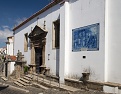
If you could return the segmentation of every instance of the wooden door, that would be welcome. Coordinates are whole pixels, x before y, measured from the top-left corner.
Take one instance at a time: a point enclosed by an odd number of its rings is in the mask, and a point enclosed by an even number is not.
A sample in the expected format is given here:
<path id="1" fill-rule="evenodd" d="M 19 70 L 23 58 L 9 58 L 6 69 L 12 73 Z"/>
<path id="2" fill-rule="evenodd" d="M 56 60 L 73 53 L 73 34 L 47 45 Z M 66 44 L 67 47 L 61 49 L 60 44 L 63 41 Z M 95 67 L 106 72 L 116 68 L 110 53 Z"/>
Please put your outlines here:
<path id="1" fill-rule="evenodd" d="M 42 48 L 36 47 L 35 50 L 35 57 L 36 69 L 36 73 L 40 73 L 41 69 L 40 71 L 40 67 L 42 64 Z"/>

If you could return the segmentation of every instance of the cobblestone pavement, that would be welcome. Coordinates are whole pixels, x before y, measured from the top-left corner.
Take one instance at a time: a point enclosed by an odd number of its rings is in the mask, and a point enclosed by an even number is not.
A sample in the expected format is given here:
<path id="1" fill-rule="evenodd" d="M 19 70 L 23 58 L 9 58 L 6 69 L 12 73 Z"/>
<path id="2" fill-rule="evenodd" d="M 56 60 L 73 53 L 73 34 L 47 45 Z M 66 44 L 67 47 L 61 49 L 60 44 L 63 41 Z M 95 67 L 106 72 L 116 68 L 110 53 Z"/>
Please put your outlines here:
<path id="1" fill-rule="evenodd" d="M 43 94 L 110 94 L 108 93 L 104 93 L 104 92 L 89 90 L 91 91 L 82 91 L 82 90 L 74 92 L 65 91 L 53 90 L 55 89 L 50 89 L 45 91 L 44 90 Z"/>
<path id="2" fill-rule="evenodd" d="M 51 88 L 47 90 L 44 90 L 40 88 L 31 87 L 27 87 L 27 88 L 23 90 L 29 90 L 29 92 L 24 91 L 20 89 L 18 89 L 10 86 L 8 87 L 0 87 L 0 94 L 107 94 L 99 91 L 91 91 L 93 90 L 89 91 L 85 91 L 79 90 L 81 91 L 71 92 L 62 90 L 56 89 Z"/>
<path id="3" fill-rule="evenodd" d="M 5 86 L 7 87 L 0 85 L 0 94 L 27 94 L 25 91 L 19 90 L 12 87 L 9 87 Z"/>
<path id="4" fill-rule="evenodd" d="M 13 82 L 7 81 L 8 82 L 0 81 L 0 83 L 3 83 L 7 84 L 10 86 L 8 87 L 3 87 L 2 84 L 0 84 L 0 94 L 109 94 L 107 93 L 102 92 L 98 91 L 94 91 L 92 90 L 86 91 L 82 90 L 74 92 L 71 92 L 63 90 L 52 88 L 51 88 L 47 90 L 41 89 L 43 88 L 38 88 L 30 86 L 26 87 L 26 89 L 21 87 L 16 86 L 18 85 L 13 84 Z M 25 92 L 28 91 L 30 92 Z"/>

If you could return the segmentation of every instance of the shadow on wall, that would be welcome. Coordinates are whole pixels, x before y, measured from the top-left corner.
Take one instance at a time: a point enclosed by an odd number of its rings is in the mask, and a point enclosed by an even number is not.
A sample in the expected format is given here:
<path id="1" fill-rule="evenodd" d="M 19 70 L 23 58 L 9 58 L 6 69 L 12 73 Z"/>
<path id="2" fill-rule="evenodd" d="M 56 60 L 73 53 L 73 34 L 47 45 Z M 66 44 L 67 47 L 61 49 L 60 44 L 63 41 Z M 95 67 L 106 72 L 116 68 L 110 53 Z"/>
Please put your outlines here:
<path id="1" fill-rule="evenodd" d="M 59 56 L 60 50 L 58 49 L 56 49 L 56 76 L 60 77 L 59 76 Z"/>
<path id="2" fill-rule="evenodd" d="M 32 44 L 29 42 L 31 42 L 29 38 L 28 46 L 30 51 L 32 48 Z"/>

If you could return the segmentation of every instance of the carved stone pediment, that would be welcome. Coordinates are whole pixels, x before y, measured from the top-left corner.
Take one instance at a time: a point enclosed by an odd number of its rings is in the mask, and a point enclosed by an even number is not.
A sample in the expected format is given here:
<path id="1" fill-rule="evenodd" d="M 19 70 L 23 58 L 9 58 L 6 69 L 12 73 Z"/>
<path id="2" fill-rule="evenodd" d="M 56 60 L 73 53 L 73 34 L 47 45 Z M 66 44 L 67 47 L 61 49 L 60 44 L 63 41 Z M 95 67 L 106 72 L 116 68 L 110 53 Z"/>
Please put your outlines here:
<path id="1" fill-rule="evenodd" d="M 43 45 L 45 43 L 45 39 L 47 38 L 45 38 L 47 34 L 47 31 L 43 30 L 43 29 L 36 25 L 32 31 L 29 35 L 28 37 L 30 38 L 32 44 L 33 42 L 34 46 L 38 46 L 36 47 Z"/>
<path id="2" fill-rule="evenodd" d="M 36 25 L 32 31 L 29 35 L 29 36 L 30 39 L 35 38 L 39 38 L 37 37 L 41 38 L 39 37 L 44 38 L 45 38 L 47 34 L 47 31 L 43 30 L 43 29 Z M 42 36 L 40 36 L 40 35 L 41 35 Z"/>

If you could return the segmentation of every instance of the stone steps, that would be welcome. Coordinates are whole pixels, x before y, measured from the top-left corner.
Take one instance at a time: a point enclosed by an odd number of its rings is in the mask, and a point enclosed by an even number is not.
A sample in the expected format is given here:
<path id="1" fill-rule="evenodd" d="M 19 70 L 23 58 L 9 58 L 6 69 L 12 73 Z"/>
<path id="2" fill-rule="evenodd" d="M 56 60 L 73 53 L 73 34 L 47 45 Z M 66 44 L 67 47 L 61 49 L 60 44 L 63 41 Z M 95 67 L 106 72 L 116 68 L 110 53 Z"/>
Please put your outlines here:
<path id="1" fill-rule="evenodd" d="M 15 83 L 19 85 L 20 86 L 24 87 L 30 85 L 30 84 L 36 87 L 41 88 L 45 90 L 49 89 L 50 88 L 55 88 L 59 89 L 57 88 L 64 90 L 71 91 L 69 92 L 74 92 L 79 90 L 81 90 L 73 87 L 72 87 L 62 84 L 57 83 L 59 82 L 55 82 L 50 79 L 51 80 L 45 79 L 47 78 L 43 76 L 41 79 L 40 75 L 38 78 L 35 74 L 34 76 L 30 74 L 28 75 L 25 76 L 25 77 L 18 79 Z"/>
<path id="2" fill-rule="evenodd" d="M 18 82 L 25 86 L 29 86 L 30 85 L 25 82 L 19 79 L 19 80 L 16 81 Z"/>
<path id="3" fill-rule="evenodd" d="M 30 81 L 26 80 L 28 79 L 20 78 L 20 80 L 28 84 L 30 84 Z"/>
<path id="4" fill-rule="evenodd" d="M 30 81 L 34 78 L 30 75 L 27 75 L 23 77 L 25 79 Z"/>
<path id="5" fill-rule="evenodd" d="M 29 78 L 32 79 L 32 75 L 31 74 L 27 74 L 29 75 L 24 76 Z"/>
<path id="6" fill-rule="evenodd" d="M 29 76 L 27 75 L 22 78 L 20 78 L 16 81 L 13 83 L 21 87 L 25 86 L 23 87 L 27 86 L 32 85 L 31 82 L 32 78 Z"/>
<path id="7" fill-rule="evenodd" d="M 16 81 L 13 83 L 21 87 L 23 87 L 25 86 L 20 83 Z"/>
<path id="8" fill-rule="evenodd" d="M 33 83 L 33 86 L 41 88 L 45 90 L 50 89 L 48 87 L 41 85 L 37 83 Z"/>
<path id="9" fill-rule="evenodd" d="M 23 78 L 29 81 L 31 81 L 31 79 L 25 76 Z"/>
<path id="10" fill-rule="evenodd" d="M 2 80 L 7 81 L 8 79 L 4 77 L 1 77 Z"/>
<path id="11" fill-rule="evenodd" d="M 50 79 L 49 80 L 47 79 L 43 79 L 43 77 L 41 78 L 40 76 L 38 79 L 38 83 L 42 84 L 41 85 L 49 87 L 50 85 L 50 87 L 59 88 L 63 90 L 68 90 L 66 91 L 74 92 L 80 90 L 80 89 L 69 86 L 63 84 L 59 84 L 59 83 L 54 81 Z"/>

